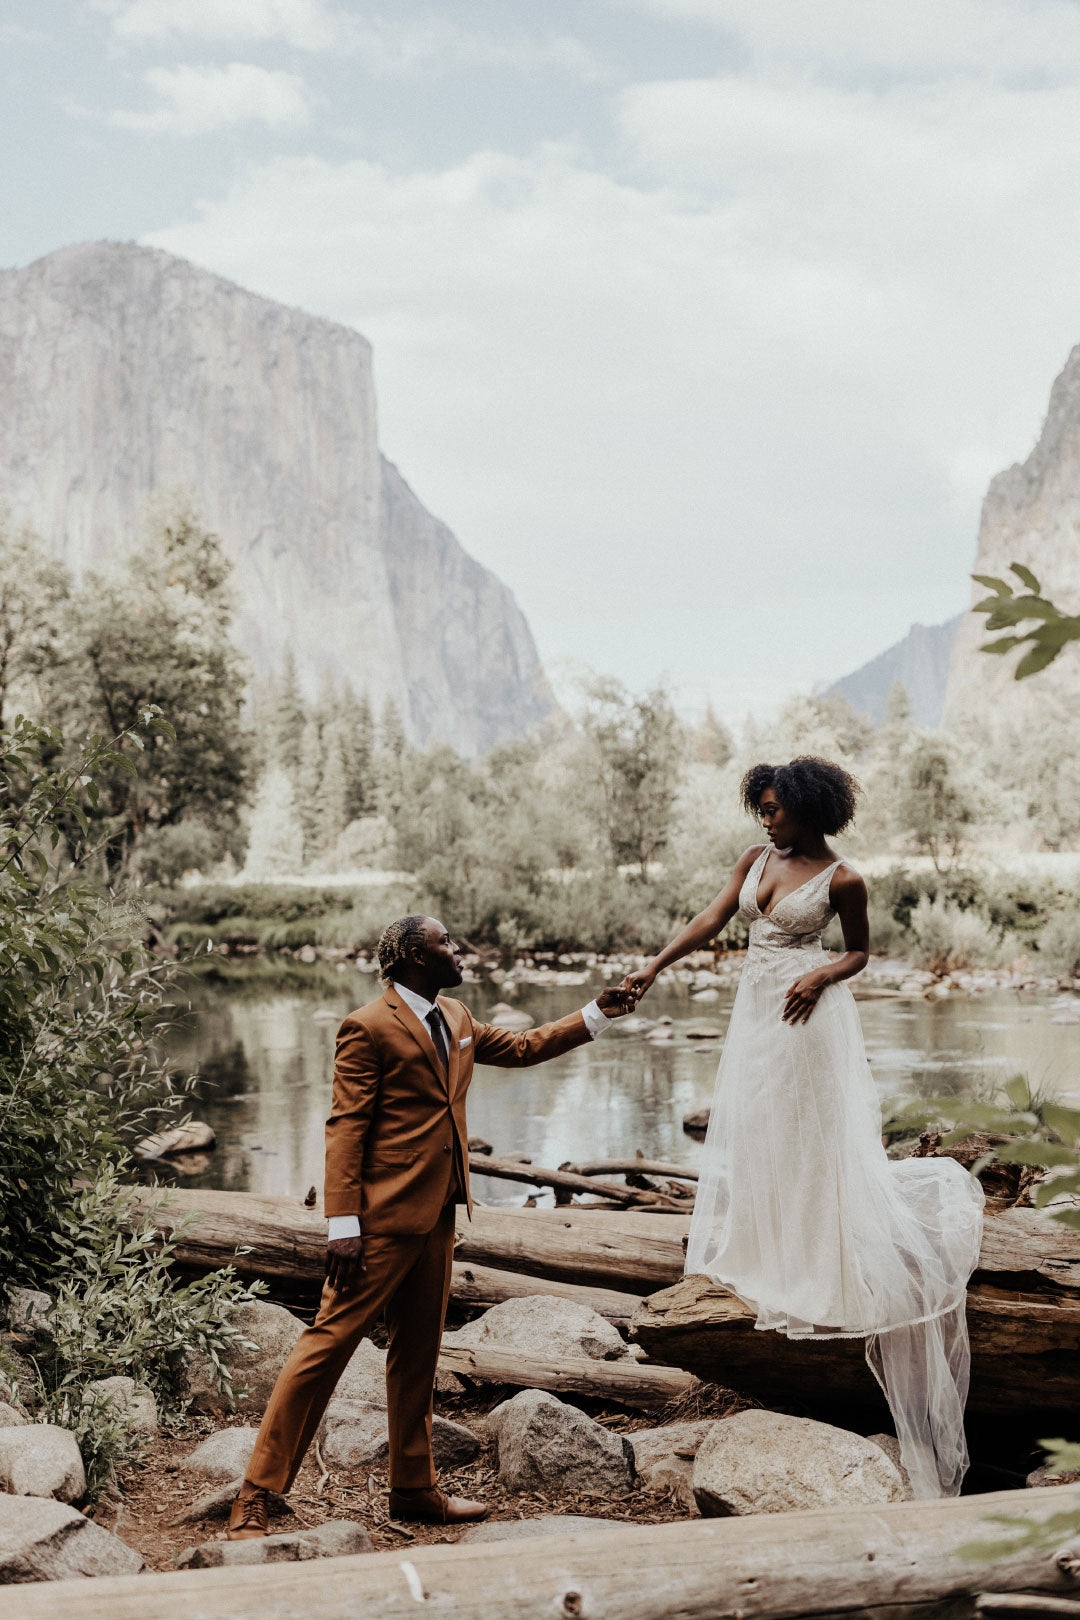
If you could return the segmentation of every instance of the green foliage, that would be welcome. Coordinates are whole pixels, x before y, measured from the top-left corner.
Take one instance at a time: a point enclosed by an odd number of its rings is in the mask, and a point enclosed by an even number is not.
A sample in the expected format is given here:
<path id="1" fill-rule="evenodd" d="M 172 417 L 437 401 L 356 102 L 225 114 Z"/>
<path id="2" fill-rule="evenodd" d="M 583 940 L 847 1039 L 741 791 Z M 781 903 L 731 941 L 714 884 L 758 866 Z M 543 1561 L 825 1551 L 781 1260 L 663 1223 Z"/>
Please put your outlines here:
<path id="1" fill-rule="evenodd" d="M 936 871 L 940 872 L 955 862 L 969 828 L 976 818 L 976 807 L 958 780 L 952 755 L 946 743 L 941 739 L 920 735 L 913 740 L 904 760 L 896 812 L 899 823 L 906 830 L 917 849 L 930 855 Z"/>
<path id="2" fill-rule="evenodd" d="M 1047 965 L 1067 975 L 1080 975 L 1080 910 L 1059 911 L 1049 917 L 1038 939 L 1040 957 L 1046 959 Z"/>
<path id="3" fill-rule="evenodd" d="M 1027 590 L 1019 593 L 1013 584 L 993 576 L 973 575 L 976 582 L 986 587 L 992 594 L 974 605 L 972 611 L 986 615 L 987 632 L 1018 631 L 1020 626 L 1034 622 L 1035 628 L 1001 635 L 983 645 L 982 652 L 1004 655 L 1026 645 L 1027 650 L 1018 660 L 1014 673 L 1015 680 L 1024 679 L 1046 668 L 1070 642 L 1080 639 L 1080 617 L 1066 615 L 1043 596 L 1040 582 L 1027 566 L 1014 562 L 1009 569 Z"/>
<path id="4" fill-rule="evenodd" d="M 65 755 L 62 736 L 19 719 L 0 736 L 0 1276 L 53 1292 L 52 1339 L 38 1354 L 47 1411 L 74 1423 L 84 1442 L 94 1486 L 125 1453 L 115 1414 L 87 1407 L 83 1392 L 91 1380 L 122 1371 L 154 1387 L 165 1405 L 176 1405 L 178 1368 L 185 1348 L 202 1348 L 216 1361 L 237 1336 L 228 1324 L 232 1306 L 251 1297 L 227 1271 L 174 1291 L 165 1276 L 170 1250 L 147 1223 L 128 1233 L 118 1179 L 132 1139 L 176 1116 L 189 1091 L 168 1073 L 159 1043 L 164 1030 L 163 999 L 175 969 L 148 959 L 136 942 L 141 919 L 115 897 L 88 882 L 85 869 L 95 861 L 89 815 L 102 777 L 132 768 L 123 747 L 171 731 L 155 707 L 147 707 L 135 728 L 109 742 L 91 738 L 68 767 L 45 764 Z"/>
<path id="5" fill-rule="evenodd" d="M 910 926 L 917 965 L 941 975 L 961 969 L 994 965 L 1000 961 L 1002 952 L 1002 936 L 974 906 L 965 910 L 945 899 L 931 899 L 925 894 L 912 912 Z"/>
<path id="6" fill-rule="evenodd" d="M 599 786 L 602 811 L 613 864 L 633 863 L 646 878 L 649 866 L 667 846 L 680 773 L 682 733 L 669 697 L 661 687 L 634 698 L 618 681 L 599 677 L 588 685 L 584 728 L 593 745 L 593 764 Z"/>

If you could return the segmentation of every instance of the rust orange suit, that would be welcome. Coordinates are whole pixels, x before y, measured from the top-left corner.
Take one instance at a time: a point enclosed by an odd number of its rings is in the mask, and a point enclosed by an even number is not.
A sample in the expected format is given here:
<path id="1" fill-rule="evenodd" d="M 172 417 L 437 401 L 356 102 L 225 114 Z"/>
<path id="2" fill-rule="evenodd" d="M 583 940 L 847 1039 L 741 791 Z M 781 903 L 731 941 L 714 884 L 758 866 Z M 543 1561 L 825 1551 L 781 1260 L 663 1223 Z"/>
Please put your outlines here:
<path id="1" fill-rule="evenodd" d="M 280 1492 L 288 1489 L 354 1349 L 385 1311 L 389 1337 L 386 1370 L 391 1488 L 424 1488 L 436 1483 L 431 1451 L 432 1393 L 451 1275 L 456 1203 L 470 1204 L 465 1098 L 476 1062 L 508 1067 L 535 1065 L 586 1042 L 590 1037 L 582 1012 L 517 1035 L 476 1021 L 462 1003 L 440 996 L 438 1004 L 449 1030 L 449 1070 L 445 1072 L 428 1030 L 391 985 L 381 998 L 348 1016 L 338 1031 L 331 1114 L 326 1127 L 325 1214 L 360 1216 L 366 1268 L 355 1291 L 343 1297 L 325 1286 L 317 1319 L 302 1333 L 272 1392 L 246 1474 L 250 1483 Z"/>

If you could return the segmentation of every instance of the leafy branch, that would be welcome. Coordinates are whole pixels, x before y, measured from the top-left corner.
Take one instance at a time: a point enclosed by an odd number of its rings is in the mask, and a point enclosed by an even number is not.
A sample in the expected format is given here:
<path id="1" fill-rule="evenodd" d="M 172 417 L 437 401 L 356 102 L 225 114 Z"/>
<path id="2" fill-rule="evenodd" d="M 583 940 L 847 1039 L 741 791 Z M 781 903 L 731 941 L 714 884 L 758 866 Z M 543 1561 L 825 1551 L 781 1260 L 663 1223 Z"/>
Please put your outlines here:
<path id="1" fill-rule="evenodd" d="M 1018 661 L 1014 673 L 1015 679 L 1021 680 L 1046 668 L 1069 642 L 1080 639 L 1080 616 L 1065 615 L 1042 594 L 1040 582 L 1027 566 L 1014 562 L 1009 569 L 1026 589 L 1020 592 L 1011 582 L 992 576 L 978 574 L 971 576 L 993 593 L 973 605 L 972 612 L 986 614 L 986 627 L 989 632 L 1010 631 L 982 645 L 980 651 L 1003 655 L 1026 645 L 1028 649 Z M 1011 633 L 1032 622 L 1035 627 Z"/>

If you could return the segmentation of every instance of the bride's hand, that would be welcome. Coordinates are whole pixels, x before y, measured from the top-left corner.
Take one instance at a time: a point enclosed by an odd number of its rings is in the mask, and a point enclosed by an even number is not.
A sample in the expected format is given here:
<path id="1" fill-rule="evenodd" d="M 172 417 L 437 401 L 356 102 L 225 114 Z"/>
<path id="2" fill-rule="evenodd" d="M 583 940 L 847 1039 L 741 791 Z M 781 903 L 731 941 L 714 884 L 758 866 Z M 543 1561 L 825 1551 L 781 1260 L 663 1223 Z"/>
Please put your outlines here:
<path id="1" fill-rule="evenodd" d="M 808 1020 L 828 982 L 818 973 L 811 973 L 801 977 L 790 986 L 786 993 L 782 1020 L 789 1023 L 804 1023 Z"/>
<path id="2" fill-rule="evenodd" d="M 655 980 L 655 974 L 649 967 L 626 976 L 617 988 L 629 996 L 631 1006 L 635 1006 L 640 999 L 652 986 Z"/>

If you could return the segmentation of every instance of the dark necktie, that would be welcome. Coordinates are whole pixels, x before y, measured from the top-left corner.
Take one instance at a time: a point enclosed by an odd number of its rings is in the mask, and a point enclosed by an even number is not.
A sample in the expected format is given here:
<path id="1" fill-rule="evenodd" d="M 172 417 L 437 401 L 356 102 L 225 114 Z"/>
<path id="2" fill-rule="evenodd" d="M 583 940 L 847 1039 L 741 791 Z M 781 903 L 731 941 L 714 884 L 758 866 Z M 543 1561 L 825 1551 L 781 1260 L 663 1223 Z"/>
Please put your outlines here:
<path id="1" fill-rule="evenodd" d="M 448 1075 L 449 1059 L 449 1052 L 441 1013 L 437 1007 L 433 1007 L 431 1011 L 426 1015 L 426 1021 L 430 1030 L 436 1051 L 444 1070 Z"/>

